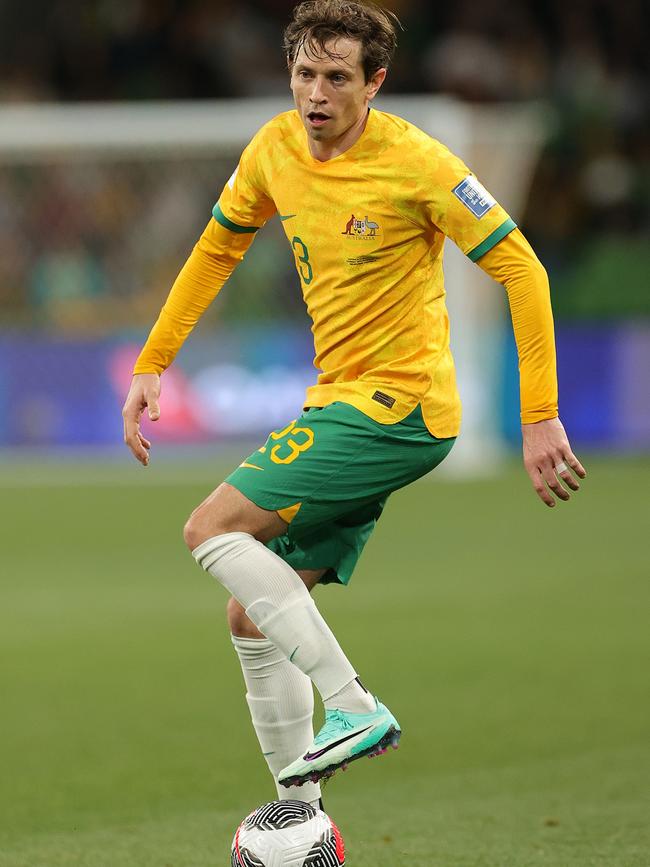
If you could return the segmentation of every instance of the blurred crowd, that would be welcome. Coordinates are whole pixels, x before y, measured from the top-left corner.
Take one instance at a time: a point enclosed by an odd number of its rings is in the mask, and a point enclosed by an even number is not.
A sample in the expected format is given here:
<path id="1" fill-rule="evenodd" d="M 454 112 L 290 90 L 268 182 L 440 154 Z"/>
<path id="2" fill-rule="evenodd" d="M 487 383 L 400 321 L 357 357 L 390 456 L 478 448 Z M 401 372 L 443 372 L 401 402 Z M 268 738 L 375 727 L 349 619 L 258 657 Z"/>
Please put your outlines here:
<path id="1" fill-rule="evenodd" d="M 556 311 L 566 316 L 650 315 L 647 282 L 648 200 L 650 196 L 645 5 L 639 0 L 587 0 L 505 3 L 501 0 L 439 4 L 424 0 L 396 0 L 385 5 L 397 12 L 404 26 L 386 92 L 445 93 L 475 103 L 542 100 L 553 106 L 554 128 L 539 163 L 523 225 L 554 279 Z M 0 0 L 0 103 L 195 99 L 256 96 L 287 93 L 287 74 L 281 47 L 282 30 L 294 4 L 277 0 L 241 0 L 236 4 L 207 0 L 35 0 L 25 5 Z M 161 292 L 187 251 L 189 240 L 177 227 L 199 223 L 218 195 L 221 170 L 208 161 L 185 172 L 178 165 L 164 191 L 134 164 L 109 173 L 89 165 L 79 173 L 43 167 L 37 183 L 21 169 L 0 166 L 0 310 L 18 321 L 36 314 L 41 324 L 86 328 L 85 303 L 108 305 L 102 321 L 120 325 L 118 310 L 132 324 L 148 306 L 145 291 Z M 269 284 L 268 269 L 281 281 L 286 266 L 259 249 L 260 292 Z M 111 304 L 117 292 L 123 303 Z"/>
<path id="2" fill-rule="evenodd" d="M 31 0 L 30 4 L 0 3 L 0 100 L 112 100 L 234 97 L 284 92 L 287 84 L 280 36 L 295 3 L 278 0 L 241 0 L 236 4 L 216 0 Z M 549 95 L 568 102 L 591 100 L 596 90 L 623 123 L 633 123 L 640 109 L 643 95 L 641 76 L 647 54 L 643 0 L 548 0 L 543 4 L 526 0 L 511 5 L 500 0 L 459 0 L 445 4 L 421 0 L 392 0 L 383 4 L 398 13 L 404 27 L 387 90 L 398 92 L 448 91 L 470 100 L 528 99 Z"/>
<path id="3" fill-rule="evenodd" d="M 67 161 L 26 166 L 12 165 L 0 173 L 0 321 L 23 329 L 31 326 L 93 337 L 116 331 L 126 332 L 148 326 L 201 231 L 211 217 L 212 208 L 238 157 L 230 156 L 131 160 Z M 293 263 L 279 222 L 275 219 L 261 232 L 243 267 L 231 276 L 227 290 L 205 318 L 218 320 L 226 302 L 228 321 L 254 320 L 273 311 L 293 320 L 305 314 Z"/>

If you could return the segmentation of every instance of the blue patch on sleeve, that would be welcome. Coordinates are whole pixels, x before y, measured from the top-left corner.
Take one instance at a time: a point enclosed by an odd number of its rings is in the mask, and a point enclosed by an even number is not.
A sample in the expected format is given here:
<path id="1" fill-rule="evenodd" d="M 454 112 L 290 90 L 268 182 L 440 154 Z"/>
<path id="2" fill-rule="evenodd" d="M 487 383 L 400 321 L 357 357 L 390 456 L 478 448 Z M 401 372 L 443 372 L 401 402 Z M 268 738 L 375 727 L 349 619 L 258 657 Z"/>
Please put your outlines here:
<path id="1" fill-rule="evenodd" d="M 481 219 L 497 202 L 474 176 L 469 175 L 451 191 L 474 215 L 477 219 Z"/>

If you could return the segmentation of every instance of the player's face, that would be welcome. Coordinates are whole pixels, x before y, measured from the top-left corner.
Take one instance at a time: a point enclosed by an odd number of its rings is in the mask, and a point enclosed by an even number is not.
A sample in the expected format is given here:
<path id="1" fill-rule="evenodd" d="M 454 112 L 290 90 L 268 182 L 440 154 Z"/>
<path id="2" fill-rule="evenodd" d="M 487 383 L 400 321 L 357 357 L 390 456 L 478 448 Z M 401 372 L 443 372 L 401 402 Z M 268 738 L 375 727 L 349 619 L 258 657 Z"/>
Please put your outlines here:
<path id="1" fill-rule="evenodd" d="M 365 125 L 368 103 L 376 94 L 386 75 L 386 69 L 379 69 L 370 81 L 366 82 L 361 59 L 362 47 L 360 42 L 340 37 L 326 45 L 333 57 L 320 53 L 316 46 L 301 47 L 296 57 L 291 74 L 291 86 L 296 106 L 309 137 L 313 142 L 334 143 L 359 127 L 359 135 Z"/>

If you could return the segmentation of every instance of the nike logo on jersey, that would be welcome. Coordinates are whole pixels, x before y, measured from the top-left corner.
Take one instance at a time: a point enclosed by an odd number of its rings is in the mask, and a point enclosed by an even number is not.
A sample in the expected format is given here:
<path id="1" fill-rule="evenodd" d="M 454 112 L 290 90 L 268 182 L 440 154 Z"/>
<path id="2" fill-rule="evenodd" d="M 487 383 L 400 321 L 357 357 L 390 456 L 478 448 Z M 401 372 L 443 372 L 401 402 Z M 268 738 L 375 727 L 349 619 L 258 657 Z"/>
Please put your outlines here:
<path id="1" fill-rule="evenodd" d="M 239 466 L 242 468 L 249 468 L 258 470 L 263 471 L 264 468 L 259 467 L 255 465 L 246 462 L 242 462 Z"/>
<path id="2" fill-rule="evenodd" d="M 369 726 L 364 729 L 352 733 L 328 745 L 321 750 L 313 753 L 306 753 L 303 757 L 303 761 L 313 761 L 338 746 L 360 735 L 369 730 L 373 726 Z"/>
<path id="3" fill-rule="evenodd" d="M 297 216 L 297 214 L 293 213 L 295 214 L 283 215 L 278 215 L 280 220 L 283 222 Z"/>

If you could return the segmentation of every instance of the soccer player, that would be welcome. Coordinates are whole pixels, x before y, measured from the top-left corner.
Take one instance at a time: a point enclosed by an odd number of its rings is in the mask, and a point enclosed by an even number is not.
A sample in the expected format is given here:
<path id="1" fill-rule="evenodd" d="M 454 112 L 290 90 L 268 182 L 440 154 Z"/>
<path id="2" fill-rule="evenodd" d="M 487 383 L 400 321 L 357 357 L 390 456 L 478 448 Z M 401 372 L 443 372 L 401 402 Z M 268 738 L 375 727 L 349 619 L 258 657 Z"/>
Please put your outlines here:
<path id="1" fill-rule="evenodd" d="M 125 441 L 141 464 L 148 465 L 150 444 L 138 425 L 145 408 L 151 420 L 159 418 L 160 376 L 268 219 L 278 213 L 292 248 L 314 336 L 317 383 L 308 388 L 302 415 L 275 432 L 194 510 L 185 527 L 185 540 L 197 562 L 229 590 L 228 622 L 242 667 L 253 725 L 282 799 L 294 796 L 296 784 L 304 801 L 319 802 L 319 780 L 361 756 L 380 753 L 400 738 L 399 722 L 365 687 L 309 595 L 316 583 L 347 583 L 390 493 L 434 469 L 448 454 L 459 431 L 460 409 L 451 355 L 442 268 L 443 243 L 446 236 L 507 290 L 519 355 L 524 463 L 538 496 L 549 506 L 568 498 L 586 472 L 573 453 L 558 416 L 552 315 L 546 272 L 511 218 L 455 154 L 404 120 L 369 108 L 384 80 L 395 45 L 395 16 L 376 7 L 343 0 L 310 0 L 297 6 L 284 36 L 295 108 L 267 122 L 248 145 L 214 208 L 212 218 L 184 266 L 137 361 L 124 409 Z M 326 724 L 313 738 L 313 683 L 325 704 Z"/>

